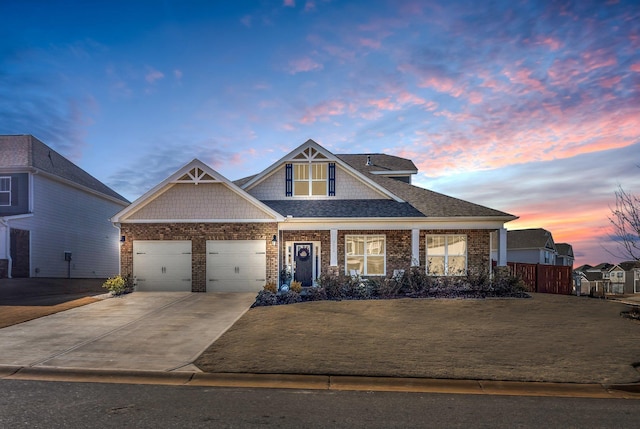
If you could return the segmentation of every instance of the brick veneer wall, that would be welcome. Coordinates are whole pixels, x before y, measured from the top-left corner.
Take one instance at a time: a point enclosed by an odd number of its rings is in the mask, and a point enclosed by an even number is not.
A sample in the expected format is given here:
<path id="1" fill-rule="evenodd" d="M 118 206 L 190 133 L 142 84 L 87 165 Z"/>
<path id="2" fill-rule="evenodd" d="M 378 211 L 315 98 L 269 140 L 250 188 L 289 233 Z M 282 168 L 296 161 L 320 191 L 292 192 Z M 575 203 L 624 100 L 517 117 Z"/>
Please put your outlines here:
<path id="1" fill-rule="evenodd" d="M 266 249 L 266 276 L 267 282 L 277 282 L 278 276 L 277 248 L 271 245 L 272 236 L 277 234 L 277 223 L 173 223 L 169 224 L 121 224 L 121 235 L 125 236 L 125 242 L 121 244 L 121 276 L 132 276 L 133 270 L 133 240 L 192 240 L 192 292 L 206 292 L 206 240 L 266 240 L 267 244 Z"/>
<path id="2" fill-rule="evenodd" d="M 386 272 L 388 277 L 396 269 L 406 269 L 410 267 L 412 254 L 411 230 L 357 230 L 349 231 L 338 231 L 338 274 L 345 274 L 345 235 L 386 235 Z M 468 269 L 485 270 L 489 268 L 490 248 L 490 230 L 459 229 L 461 230 L 421 230 L 419 250 L 420 254 L 420 266 L 426 266 L 426 235 L 437 234 L 454 234 L 467 236 L 467 260 Z"/>
<path id="3" fill-rule="evenodd" d="M 490 234 L 493 230 L 458 229 L 460 230 L 420 230 L 420 263 L 423 267 L 426 263 L 426 235 L 467 235 L 467 264 L 468 270 L 484 271 L 489 269 L 490 265 Z"/>
<path id="4" fill-rule="evenodd" d="M 410 266 L 411 258 L 411 230 L 342 230 L 338 232 L 338 274 L 345 274 L 346 263 L 345 263 L 346 235 L 385 235 L 386 257 L 386 271 L 387 275 L 392 274 L 394 269 L 405 269 Z"/>

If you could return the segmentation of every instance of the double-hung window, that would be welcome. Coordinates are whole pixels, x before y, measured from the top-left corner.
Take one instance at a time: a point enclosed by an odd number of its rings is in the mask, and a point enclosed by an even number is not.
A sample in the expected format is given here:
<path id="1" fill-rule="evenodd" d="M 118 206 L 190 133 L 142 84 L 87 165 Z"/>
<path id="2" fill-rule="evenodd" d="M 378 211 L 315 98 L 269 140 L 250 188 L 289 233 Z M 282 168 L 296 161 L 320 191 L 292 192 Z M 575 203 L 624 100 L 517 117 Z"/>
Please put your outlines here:
<path id="1" fill-rule="evenodd" d="M 346 235 L 345 240 L 346 273 L 350 274 L 354 272 L 360 275 L 381 276 L 385 275 L 386 270 L 385 235 Z"/>
<path id="2" fill-rule="evenodd" d="M 11 177 L 0 177 L 0 206 L 11 206 Z"/>
<path id="3" fill-rule="evenodd" d="M 464 235 L 427 235 L 426 242 L 427 274 L 438 276 L 453 276 L 466 275 L 467 265 L 467 237 Z"/>
<path id="4" fill-rule="evenodd" d="M 293 196 L 327 196 L 328 182 L 328 163 L 297 163 L 293 165 Z"/>

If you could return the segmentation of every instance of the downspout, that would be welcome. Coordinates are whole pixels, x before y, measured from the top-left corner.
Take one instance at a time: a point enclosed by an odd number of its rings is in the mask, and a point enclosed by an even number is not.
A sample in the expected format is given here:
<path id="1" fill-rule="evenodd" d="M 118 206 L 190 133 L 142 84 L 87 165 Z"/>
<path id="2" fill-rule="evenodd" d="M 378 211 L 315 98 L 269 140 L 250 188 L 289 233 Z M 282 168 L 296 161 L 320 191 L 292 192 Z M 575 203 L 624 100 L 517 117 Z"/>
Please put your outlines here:
<path id="1" fill-rule="evenodd" d="M 0 223 L 5 227 L 7 236 L 5 238 L 5 250 L 7 257 L 8 264 L 7 271 L 7 278 L 10 279 L 12 278 L 12 261 L 11 257 L 10 236 L 10 227 L 6 218 L 0 216 Z"/>

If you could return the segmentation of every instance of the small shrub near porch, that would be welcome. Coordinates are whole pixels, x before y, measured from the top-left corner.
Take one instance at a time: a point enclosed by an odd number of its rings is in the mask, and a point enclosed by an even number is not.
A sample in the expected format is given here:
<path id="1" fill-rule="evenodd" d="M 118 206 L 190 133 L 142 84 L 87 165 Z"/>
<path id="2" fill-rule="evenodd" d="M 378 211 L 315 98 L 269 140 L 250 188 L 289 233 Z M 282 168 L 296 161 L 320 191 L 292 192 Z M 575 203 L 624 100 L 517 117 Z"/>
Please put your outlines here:
<path id="1" fill-rule="evenodd" d="M 487 272 L 470 272 L 466 276 L 452 277 L 436 277 L 427 275 L 424 267 L 412 267 L 405 270 L 398 270 L 393 275 L 385 277 L 376 277 L 365 279 L 353 276 L 322 274 L 318 280 L 318 286 L 305 288 L 301 291 L 290 289 L 286 291 L 275 292 L 266 290 L 260 292 L 253 306 L 279 305 L 299 302 L 323 300 L 352 300 L 375 299 L 420 298 L 468 298 L 479 299 L 493 297 L 528 298 L 522 280 L 502 271 L 496 271 L 491 275 Z"/>

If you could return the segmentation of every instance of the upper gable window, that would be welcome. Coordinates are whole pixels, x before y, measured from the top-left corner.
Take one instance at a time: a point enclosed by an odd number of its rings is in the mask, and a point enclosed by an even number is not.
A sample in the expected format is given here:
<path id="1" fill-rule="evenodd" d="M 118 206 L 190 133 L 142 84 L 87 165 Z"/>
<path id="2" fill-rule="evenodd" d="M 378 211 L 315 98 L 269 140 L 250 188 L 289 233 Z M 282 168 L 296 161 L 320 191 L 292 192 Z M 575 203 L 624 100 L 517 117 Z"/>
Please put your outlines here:
<path id="1" fill-rule="evenodd" d="M 326 196 L 328 187 L 328 163 L 306 163 L 304 164 L 293 164 L 293 196 Z"/>
<path id="2" fill-rule="evenodd" d="M 11 177 L 0 177 L 0 206 L 11 206 Z"/>

